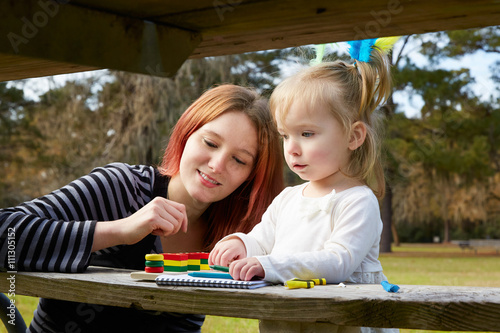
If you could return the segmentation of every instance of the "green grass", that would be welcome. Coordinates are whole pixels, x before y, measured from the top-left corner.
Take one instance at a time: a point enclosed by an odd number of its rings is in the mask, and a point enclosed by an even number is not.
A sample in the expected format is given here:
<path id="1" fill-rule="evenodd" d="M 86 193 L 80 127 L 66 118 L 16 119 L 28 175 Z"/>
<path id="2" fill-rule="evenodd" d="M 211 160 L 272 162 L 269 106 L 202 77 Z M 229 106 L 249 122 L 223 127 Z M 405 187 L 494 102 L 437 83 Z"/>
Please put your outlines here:
<path id="1" fill-rule="evenodd" d="M 492 287 L 500 287 L 500 256 L 489 256 L 475 255 L 470 251 L 463 251 L 456 246 L 437 245 L 433 244 L 423 245 L 404 244 L 400 247 L 393 247 L 393 254 L 382 254 L 380 258 L 386 275 L 390 282 L 397 284 L 432 285 L 465 286 Z M 208 316 L 202 329 L 202 333 L 230 332 L 241 333 L 258 333 L 258 320 Z M 35 298 L 16 295 L 16 304 L 27 323 L 31 322 L 38 300 Z M 411 333 L 436 332 L 438 331 L 401 330 L 401 333 Z M 0 325 L 0 333 L 6 332 L 4 327 Z"/>
<path id="2" fill-rule="evenodd" d="M 384 271 L 389 280 L 397 284 L 430 285 L 465 286 L 500 287 L 500 270 L 499 257 L 467 257 L 463 258 L 459 257 L 453 258 L 440 257 L 434 258 L 426 257 L 422 258 L 416 257 L 399 257 L 381 256 L 380 259 L 384 268 Z"/>
<path id="3" fill-rule="evenodd" d="M 19 295 L 16 295 L 14 299 L 15 299 L 15 304 L 18 310 L 21 314 L 27 326 L 29 326 L 29 324 L 33 318 L 33 313 L 37 306 L 38 302 L 38 298 L 31 297 Z M 0 333 L 5 333 L 7 332 L 1 321 L 0 322 Z"/>

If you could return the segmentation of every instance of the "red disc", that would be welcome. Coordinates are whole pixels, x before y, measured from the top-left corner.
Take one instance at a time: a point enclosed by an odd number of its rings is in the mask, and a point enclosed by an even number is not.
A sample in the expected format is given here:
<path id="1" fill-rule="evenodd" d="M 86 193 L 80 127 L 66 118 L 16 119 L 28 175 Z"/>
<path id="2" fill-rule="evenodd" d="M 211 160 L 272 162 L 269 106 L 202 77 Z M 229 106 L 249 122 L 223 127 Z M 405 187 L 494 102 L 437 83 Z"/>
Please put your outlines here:
<path id="1" fill-rule="evenodd" d="M 164 271 L 164 266 L 160 266 L 162 267 L 145 267 L 145 272 L 150 273 L 163 273 Z"/>

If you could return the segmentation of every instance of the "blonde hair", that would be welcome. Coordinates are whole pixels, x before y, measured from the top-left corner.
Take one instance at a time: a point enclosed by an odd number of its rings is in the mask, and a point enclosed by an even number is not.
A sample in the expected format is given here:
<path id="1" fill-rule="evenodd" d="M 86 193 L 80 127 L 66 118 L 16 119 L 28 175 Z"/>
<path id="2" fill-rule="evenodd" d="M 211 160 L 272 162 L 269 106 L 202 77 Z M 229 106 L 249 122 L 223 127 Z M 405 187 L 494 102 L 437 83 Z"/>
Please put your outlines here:
<path id="1" fill-rule="evenodd" d="M 305 101 L 313 111 L 315 106 L 326 106 L 343 127 L 346 135 L 350 134 L 351 126 L 356 122 L 361 122 L 365 125 L 367 132 L 364 143 L 351 153 L 350 161 L 345 170 L 341 170 L 345 175 L 359 180 L 370 187 L 377 197 L 382 198 L 385 192 L 385 180 L 380 157 L 382 114 L 375 109 L 389 98 L 391 87 L 390 64 L 386 54 L 376 48 L 372 51 L 369 63 L 356 61 L 353 65 L 342 61 L 328 62 L 309 67 L 286 79 L 277 86 L 270 98 L 270 107 L 274 120 L 284 120 L 290 108 L 295 101 Z"/>

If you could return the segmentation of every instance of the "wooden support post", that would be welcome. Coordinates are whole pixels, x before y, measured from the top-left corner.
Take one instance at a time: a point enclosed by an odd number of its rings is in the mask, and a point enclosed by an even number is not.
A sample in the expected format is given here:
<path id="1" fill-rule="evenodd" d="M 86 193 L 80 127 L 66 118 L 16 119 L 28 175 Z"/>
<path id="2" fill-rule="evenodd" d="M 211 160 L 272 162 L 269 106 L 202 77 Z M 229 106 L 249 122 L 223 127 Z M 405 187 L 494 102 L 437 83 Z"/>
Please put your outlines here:
<path id="1" fill-rule="evenodd" d="M 189 56 L 201 40 L 201 35 L 192 32 L 135 18 L 131 18 L 75 6 L 68 0 L 16 0 L 16 1 L 0 1 L 0 36 L 0 53 L 5 55 L 20 56 L 29 61 L 49 61 L 83 66 L 83 70 L 105 68 L 165 77 L 174 75 L 178 69 Z M 27 68 L 26 77 L 38 76 Z M 0 80 L 4 80 L 0 73 Z M 76 68 L 75 72 L 82 69 Z"/>

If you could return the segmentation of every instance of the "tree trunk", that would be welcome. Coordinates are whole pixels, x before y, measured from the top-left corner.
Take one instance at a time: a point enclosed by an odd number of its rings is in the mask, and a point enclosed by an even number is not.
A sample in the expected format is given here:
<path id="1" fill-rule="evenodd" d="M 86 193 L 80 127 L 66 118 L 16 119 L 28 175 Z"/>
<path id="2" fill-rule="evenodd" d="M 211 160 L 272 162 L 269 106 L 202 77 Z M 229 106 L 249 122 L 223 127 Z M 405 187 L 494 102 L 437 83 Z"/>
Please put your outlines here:
<path id="1" fill-rule="evenodd" d="M 393 242 L 396 247 L 400 246 L 400 242 L 399 237 L 397 231 L 397 230 L 394 223 L 391 223 L 391 225 L 392 235 L 394 240 Z"/>
<path id="2" fill-rule="evenodd" d="M 380 253 L 388 253 L 392 252 L 391 245 L 392 229 L 391 231 L 392 219 L 392 192 L 390 186 L 386 183 L 386 191 L 385 196 L 382 202 L 381 216 L 383 223 L 383 229 L 381 237 Z"/>
<path id="3" fill-rule="evenodd" d="M 444 222 L 444 243 L 450 243 L 450 236 L 449 231 L 450 227 L 450 223 L 449 219 L 445 219 Z"/>

